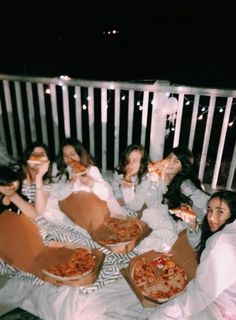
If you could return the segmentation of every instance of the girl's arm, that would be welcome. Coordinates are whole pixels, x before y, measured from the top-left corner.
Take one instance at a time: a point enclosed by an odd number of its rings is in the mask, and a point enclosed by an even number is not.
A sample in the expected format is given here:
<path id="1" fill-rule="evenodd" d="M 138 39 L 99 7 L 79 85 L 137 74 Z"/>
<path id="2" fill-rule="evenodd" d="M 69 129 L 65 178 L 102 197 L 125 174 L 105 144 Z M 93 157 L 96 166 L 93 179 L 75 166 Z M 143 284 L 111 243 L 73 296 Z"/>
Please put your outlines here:
<path id="1" fill-rule="evenodd" d="M 37 214 L 35 207 L 31 204 L 25 200 L 19 195 L 16 193 L 13 194 L 7 197 L 22 211 L 23 215 L 24 214 L 30 218 L 36 218 Z"/>
<path id="2" fill-rule="evenodd" d="M 42 214 L 45 209 L 50 192 L 51 189 L 49 185 L 44 185 L 43 177 L 44 175 L 48 170 L 50 162 L 48 161 L 42 161 L 38 169 L 38 171 L 35 177 L 36 190 L 35 207 L 38 214 Z"/>

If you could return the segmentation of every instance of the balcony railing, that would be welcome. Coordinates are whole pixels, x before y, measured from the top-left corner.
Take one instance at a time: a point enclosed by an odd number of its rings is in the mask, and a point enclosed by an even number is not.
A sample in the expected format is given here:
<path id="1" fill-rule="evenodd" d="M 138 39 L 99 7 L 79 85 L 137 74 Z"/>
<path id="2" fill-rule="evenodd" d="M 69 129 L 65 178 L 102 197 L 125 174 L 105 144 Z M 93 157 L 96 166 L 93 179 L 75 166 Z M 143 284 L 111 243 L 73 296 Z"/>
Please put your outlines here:
<path id="1" fill-rule="evenodd" d="M 166 81 L 157 81 L 151 84 L 147 83 L 91 81 L 65 77 L 55 78 L 45 78 L 5 75 L 0 75 L 0 142 L 7 147 L 8 152 L 16 158 L 20 155 L 28 143 L 39 139 L 48 145 L 54 158 L 58 152 L 60 143 L 66 136 L 76 136 L 95 157 L 104 172 L 112 169 L 117 165 L 120 154 L 127 145 L 133 143 L 142 143 L 146 148 L 152 160 L 159 160 L 174 147 L 180 144 L 187 146 L 193 151 L 199 176 L 203 183 L 209 184 L 213 190 L 220 186 L 228 189 L 235 188 L 236 146 L 236 90 L 227 90 L 171 85 Z"/>

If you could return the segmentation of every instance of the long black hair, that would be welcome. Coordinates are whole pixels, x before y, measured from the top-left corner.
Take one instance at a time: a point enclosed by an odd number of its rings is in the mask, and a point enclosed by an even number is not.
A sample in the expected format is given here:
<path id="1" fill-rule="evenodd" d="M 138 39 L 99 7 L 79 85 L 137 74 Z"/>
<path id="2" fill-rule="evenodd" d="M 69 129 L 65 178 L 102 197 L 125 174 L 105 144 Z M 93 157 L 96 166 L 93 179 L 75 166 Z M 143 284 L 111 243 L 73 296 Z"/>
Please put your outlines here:
<path id="1" fill-rule="evenodd" d="M 168 186 L 168 190 L 163 196 L 163 202 L 167 204 L 170 210 L 171 209 L 178 207 L 183 203 L 187 204 L 192 205 L 192 200 L 181 192 L 181 184 L 188 179 L 199 189 L 203 191 L 200 180 L 198 178 L 193 168 L 193 164 L 194 160 L 192 152 L 189 149 L 182 146 L 178 146 L 173 149 L 171 153 L 175 155 L 181 163 L 182 168 L 180 172 L 175 175 Z"/>
<path id="2" fill-rule="evenodd" d="M 18 169 L 14 167 L 5 165 L 0 165 L 0 186 L 8 186 L 12 184 L 13 182 L 17 181 L 21 182 L 22 178 L 21 171 Z"/>
<path id="3" fill-rule="evenodd" d="M 116 171 L 120 174 L 124 174 L 125 177 L 127 173 L 126 170 L 126 168 L 129 162 L 129 155 L 134 151 L 140 151 L 142 155 L 140 163 L 140 168 L 137 175 L 138 177 L 138 183 L 140 183 L 145 172 L 146 174 L 147 170 L 149 160 L 150 162 L 149 157 L 143 145 L 139 144 L 132 144 L 128 146 L 123 151 L 120 158 L 119 164 L 115 169 L 114 171 Z"/>
<path id="4" fill-rule="evenodd" d="M 217 198 L 219 198 L 219 200 L 226 203 L 230 210 L 231 216 L 221 225 L 217 231 L 213 232 L 210 229 L 208 221 L 207 214 L 204 218 L 202 226 L 202 230 L 201 239 L 199 244 L 197 247 L 197 258 L 199 262 L 200 260 L 201 255 L 205 248 L 207 239 L 213 235 L 215 233 L 222 230 L 228 224 L 232 223 L 236 218 L 236 192 L 228 190 L 219 190 L 213 193 L 208 201 L 208 204 L 212 199 Z"/>

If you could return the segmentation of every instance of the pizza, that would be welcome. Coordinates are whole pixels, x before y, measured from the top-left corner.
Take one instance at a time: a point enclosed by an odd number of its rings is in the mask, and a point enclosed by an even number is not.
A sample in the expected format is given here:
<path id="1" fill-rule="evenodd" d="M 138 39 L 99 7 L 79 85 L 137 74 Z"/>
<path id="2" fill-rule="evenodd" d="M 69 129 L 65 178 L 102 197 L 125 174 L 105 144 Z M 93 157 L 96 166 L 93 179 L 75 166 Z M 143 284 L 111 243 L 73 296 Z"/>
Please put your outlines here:
<path id="1" fill-rule="evenodd" d="M 134 264 L 131 270 L 131 277 L 133 282 L 140 292 L 146 297 L 150 298 L 154 300 L 158 303 L 163 303 L 174 297 L 184 290 L 188 282 L 187 275 L 184 270 L 173 261 L 170 257 L 163 255 L 157 256 L 153 261 L 149 261 L 144 257 L 137 260 Z"/>
<path id="2" fill-rule="evenodd" d="M 160 160 L 153 162 L 149 162 L 148 167 L 148 172 L 152 173 L 153 172 L 157 174 L 162 177 L 163 177 L 163 176 L 165 172 L 165 170 L 169 162 L 168 158 L 162 160 Z"/>
<path id="3" fill-rule="evenodd" d="M 81 247 L 75 249 L 69 259 L 66 263 L 58 264 L 56 265 L 43 270 L 43 273 L 49 276 L 59 279 L 70 278 L 71 280 L 75 278 L 76 279 L 83 277 L 88 274 L 94 270 L 96 264 L 95 261 L 95 256 L 90 249 Z"/>
<path id="4" fill-rule="evenodd" d="M 28 160 L 26 161 L 30 164 L 39 164 L 43 161 L 47 161 L 48 160 L 46 156 L 44 154 L 43 156 L 39 154 L 31 154 Z"/>
<path id="5" fill-rule="evenodd" d="M 138 221 L 130 219 L 129 219 L 108 218 L 110 219 L 104 221 L 104 225 L 110 230 L 113 232 L 108 233 L 105 237 L 100 240 L 100 243 L 106 246 L 107 245 L 111 245 L 126 242 L 128 242 L 138 238 L 142 233 L 142 227 L 140 223 Z"/>
<path id="6" fill-rule="evenodd" d="M 75 173 L 79 174 L 83 174 L 86 173 L 87 167 L 83 164 L 80 162 L 73 159 L 70 159 L 70 165 Z"/>
<path id="7" fill-rule="evenodd" d="M 181 217 L 182 213 L 183 214 L 187 216 L 191 219 L 196 219 L 196 212 L 193 210 L 192 209 L 190 205 L 186 204 L 185 204 L 173 209 L 169 209 L 169 211 L 171 214 L 175 214 L 176 216 Z"/>

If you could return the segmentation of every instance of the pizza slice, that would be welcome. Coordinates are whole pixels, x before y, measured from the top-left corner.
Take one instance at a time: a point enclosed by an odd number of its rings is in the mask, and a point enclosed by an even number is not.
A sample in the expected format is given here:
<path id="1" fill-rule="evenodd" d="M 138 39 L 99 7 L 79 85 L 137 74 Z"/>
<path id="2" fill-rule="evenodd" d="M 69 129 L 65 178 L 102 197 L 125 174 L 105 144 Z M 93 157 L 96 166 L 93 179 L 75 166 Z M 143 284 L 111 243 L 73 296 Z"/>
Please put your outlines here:
<path id="1" fill-rule="evenodd" d="M 46 161 L 48 160 L 46 156 L 45 155 L 35 154 L 31 154 L 28 160 L 27 159 L 27 163 L 32 164 L 37 164 L 39 165 L 42 161 Z"/>
<path id="2" fill-rule="evenodd" d="M 153 172 L 162 177 L 164 176 L 166 168 L 169 162 L 168 158 L 164 158 L 166 159 L 156 161 L 154 162 L 149 162 L 148 167 L 148 171 L 149 173 L 153 173 Z"/>
<path id="3" fill-rule="evenodd" d="M 180 217 L 184 214 L 186 216 L 191 219 L 196 219 L 196 212 L 193 210 L 192 209 L 190 205 L 185 204 L 173 209 L 169 209 L 169 212 L 172 214 L 177 215 L 175 216 Z"/>
<path id="4" fill-rule="evenodd" d="M 79 161 L 73 160 L 75 159 L 70 159 L 70 165 L 75 173 L 78 174 L 82 175 L 86 173 L 87 171 L 87 167 Z"/>

